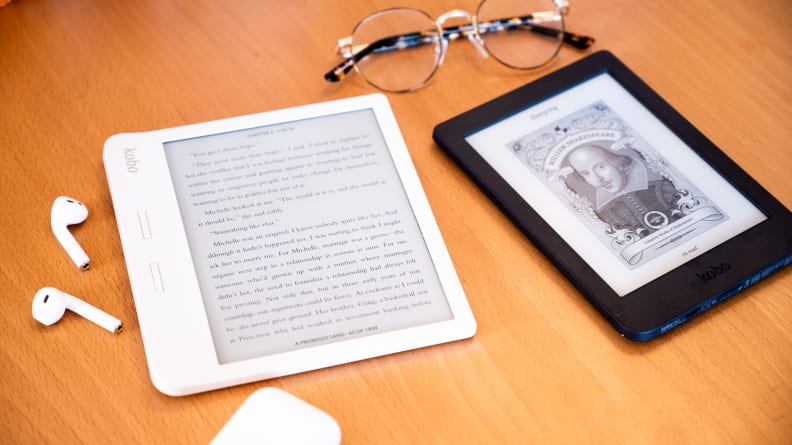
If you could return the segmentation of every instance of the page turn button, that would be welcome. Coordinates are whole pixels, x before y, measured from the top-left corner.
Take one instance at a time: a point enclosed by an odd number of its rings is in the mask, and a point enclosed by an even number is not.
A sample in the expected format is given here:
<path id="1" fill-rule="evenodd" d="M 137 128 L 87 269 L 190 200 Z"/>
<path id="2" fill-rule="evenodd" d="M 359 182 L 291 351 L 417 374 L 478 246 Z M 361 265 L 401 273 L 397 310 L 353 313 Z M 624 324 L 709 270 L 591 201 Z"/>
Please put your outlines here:
<path id="1" fill-rule="evenodd" d="M 142 235 L 144 239 L 151 239 L 152 237 L 150 225 L 147 213 L 144 209 L 138 212 L 138 218 L 141 230 Z"/>
<path id="2" fill-rule="evenodd" d="M 160 294 L 164 293 L 164 286 L 160 269 L 158 262 L 149 263 L 150 269 L 155 291 Z"/>

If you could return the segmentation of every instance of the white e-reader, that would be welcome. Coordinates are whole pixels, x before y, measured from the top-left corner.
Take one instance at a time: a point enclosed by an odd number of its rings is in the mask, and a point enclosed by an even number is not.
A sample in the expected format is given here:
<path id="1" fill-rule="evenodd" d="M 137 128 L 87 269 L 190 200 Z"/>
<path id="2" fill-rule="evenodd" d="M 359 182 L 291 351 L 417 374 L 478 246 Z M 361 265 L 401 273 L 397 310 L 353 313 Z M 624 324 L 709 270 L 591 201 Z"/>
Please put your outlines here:
<path id="1" fill-rule="evenodd" d="M 116 134 L 104 146 L 104 162 L 149 369 L 154 385 L 165 394 L 184 395 L 253 381 L 262 380 L 471 337 L 477 326 L 386 97 L 376 94 L 148 132 Z"/>

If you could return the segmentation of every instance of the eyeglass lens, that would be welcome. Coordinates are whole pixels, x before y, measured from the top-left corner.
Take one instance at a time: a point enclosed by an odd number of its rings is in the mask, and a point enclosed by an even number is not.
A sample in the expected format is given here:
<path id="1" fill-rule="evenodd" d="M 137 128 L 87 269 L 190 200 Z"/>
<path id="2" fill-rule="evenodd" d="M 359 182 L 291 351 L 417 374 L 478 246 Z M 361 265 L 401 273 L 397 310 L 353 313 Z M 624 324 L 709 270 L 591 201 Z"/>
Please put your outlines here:
<path id="1" fill-rule="evenodd" d="M 479 33 L 489 53 L 503 64 L 516 68 L 527 69 L 539 67 L 551 60 L 558 52 L 563 39 L 564 24 L 560 12 L 551 0 L 490 0 L 481 3 L 477 12 Z"/>
<path id="2" fill-rule="evenodd" d="M 441 61 L 441 39 L 453 40 L 473 33 L 473 24 L 452 25 L 440 29 L 432 18 L 422 11 L 405 8 L 397 8 L 378 12 L 361 21 L 353 31 L 350 50 L 354 53 L 365 50 L 367 54 L 358 54 L 355 69 L 372 85 L 386 91 L 407 91 L 420 87 L 435 73 Z M 562 15 L 552 0 L 488 0 L 481 3 L 476 13 L 478 20 L 478 32 L 488 53 L 502 63 L 510 67 L 524 69 L 535 68 L 549 62 L 557 53 L 562 42 L 564 29 Z"/>
<path id="3" fill-rule="evenodd" d="M 387 91 L 406 91 L 420 85 L 433 75 L 439 64 L 440 48 L 440 33 L 431 17 L 419 10 L 399 8 L 379 12 L 363 20 L 355 29 L 352 35 L 352 48 L 373 48 L 372 53 L 356 62 L 356 69 L 372 85 Z"/>

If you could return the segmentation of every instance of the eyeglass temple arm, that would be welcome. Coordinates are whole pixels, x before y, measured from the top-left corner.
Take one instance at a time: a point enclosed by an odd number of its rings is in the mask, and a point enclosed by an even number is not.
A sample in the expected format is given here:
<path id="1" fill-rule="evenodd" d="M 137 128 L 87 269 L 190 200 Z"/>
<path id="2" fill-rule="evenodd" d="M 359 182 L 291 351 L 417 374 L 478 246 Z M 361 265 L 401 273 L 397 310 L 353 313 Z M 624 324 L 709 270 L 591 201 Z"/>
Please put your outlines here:
<path id="1" fill-rule="evenodd" d="M 499 19 L 488 22 L 483 22 L 478 24 L 479 30 L 479 34 L 488 34 L 503 31 L 524 30 L 528 30 L 535 33 L 556 38 L 563 33 L 563 42 L 579 49 L 586 49 L 593 45 L 596 40 L 592 37 L 530 23 L 535 19 L 530 15 L 508 19 Z M 458 26 L 443 28 L 443 37 L 449 40 L 453 40 L 473 34 L 474 30 L 472 24 L 466 24 Z"/>
<path id="2" fill-rule="evenodd" d="M 332 82 L 337 82 L 344 78 L 353 67 L 355 63 L 372 53 L 391 51 L 435 42 L 433 36 L 416 32 L 408 34 L 386 37 L 378 40 L 349 55 L 345 55 L 345 59 L 325 74 L 325 80 Z M 563 42 L 580 49 L 586 49 L 593 45 L 596 40 L 592 37 L 530 23 L 534 21 L 533 14 L 509 19 L 499 19 L 479 24 L 479 33 L 484 34 L 506 30 L 527 29 L 535 33 L 552 37 L 557 37 L 563 33 Z M 443 39 L 454 40 L 474 33 L 473 24 L 464 24 L 457 26 L 443 28 Z M 343 51 L 342 46 L 347 45 L 349 38 L 340 39 L 338 51 Z"/>
<path id="3" fill-rule="evenodd" d="M 332 82 L 337 82 L 344 78 L 347 73 L 353 68 L 354 64 L 372 53 L 385 52 L 432 43 L 435 38 L 432 34 L 425 35 L 420 32 L 416 32 L 408 34 L 386 37 L 373 42 L 363 47 L 356 51 L 352 50 L 348 54 L 344 54 L 345 59 L 325 74 L 325 79 Z M 351 43 L 351 36 L 340 40 L 339 39 L 338 52 L 344 52 L 343 48 Z"/>

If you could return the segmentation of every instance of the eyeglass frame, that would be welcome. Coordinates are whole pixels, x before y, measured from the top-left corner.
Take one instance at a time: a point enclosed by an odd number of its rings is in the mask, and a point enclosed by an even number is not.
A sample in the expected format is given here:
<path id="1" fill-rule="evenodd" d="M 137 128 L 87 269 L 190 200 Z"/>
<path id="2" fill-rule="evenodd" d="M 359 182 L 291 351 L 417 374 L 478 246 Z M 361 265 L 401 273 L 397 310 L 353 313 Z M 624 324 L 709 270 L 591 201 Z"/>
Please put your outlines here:
<path id="1" fill-rule="evenodd" d="M 552 0 L 556 7 L 556 11 L 539 11 L 528 15 L 478 22 L 478 17 L 464 10 L 456 9 L 446 12 L 434 20 L 425 12 L 419 9 L 403 7 L 385 9 L 373 13 L 361 20 L 355 27 L 352 34 L 338 40 L 335 52 L 345 58 L 324 75 L 325 80 L 332 82 L 339 82 L 354 68 L 369 84 L 380 90 L 392 92 L 410 92 L 425 86 L 443 63 L 449 41 L 466 37 L 484 58 L 491 56 L 501 64 L 513 69 L 530 70 L 539 68 L 549 63 L 557 56 L 563 42 L 579 49 L 587 49 L 596 42 L 593 37 L 570 32 L 565 29 L 563 17 L 569 13 L 569 0 Z M 389 90 L 373 83 L 363 74 L 356 63 L 372 53 L 403 49 L 424 44 L 434 44 L 436 36 L 424 36 L 421 31 L 400 35 L 385 37 L 365 45 L 351 46 L 354 33 L 361 24 L 376 15 L 403 10 L 419 12 L 433 22 L 440 40 L 439 50 L 432 71 L 424 80 L 409 88 L 398 90 Z M 530 31 L 555 37 L 562 35 L 561 41 L 552 55 L 543 63 L 528 67 L 515 66 L 504 61 L 489 51 L 482 37 L 481 25 L 485 25 L 483 34 L 508 30 L 518 27 L 527 27 Z M 446 28 L 442 26 L 448 19 L 463 18 L 470 22 L 460 25 Z M 560 19 L 561 29 L 547 28 L 536 23 Z M 477 14 L 487 0 L 482 0 L 476 9 Z"/>

